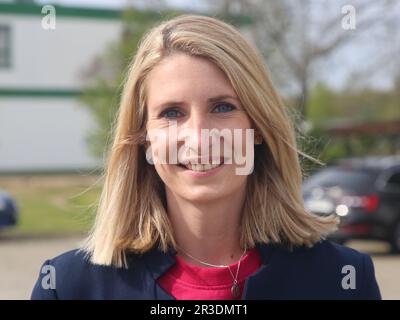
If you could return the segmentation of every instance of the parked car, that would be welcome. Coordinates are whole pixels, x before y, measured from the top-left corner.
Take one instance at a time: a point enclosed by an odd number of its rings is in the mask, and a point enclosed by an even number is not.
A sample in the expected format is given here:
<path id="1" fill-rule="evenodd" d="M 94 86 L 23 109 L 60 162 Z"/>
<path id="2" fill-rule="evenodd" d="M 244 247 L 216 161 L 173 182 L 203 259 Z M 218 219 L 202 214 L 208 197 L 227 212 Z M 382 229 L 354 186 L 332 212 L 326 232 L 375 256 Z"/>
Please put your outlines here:
<path id="1" fill-rule="evenodd" d="M 18 209 L 15 200 L 6 192 L 2 190 L 0 190 L 0 229 L 4 228 L 5 227 L 16 225 L 18 220 Z"/>
<path id="2" fill-rule="evenodd" d="M 335 214 L 340 217 L 339 230 L 330 237 L 334 240 L 343 243 L 351 239 L 360 239 L 381 240 L 389 242 L 393 252 L 400 253 L 400 156 L 353 158 L 340 161 L 335 165 L 324 168 L 312 175 L 303 182 L 303 194 L 306 208 L 313 213 L 320 215 Z"/>

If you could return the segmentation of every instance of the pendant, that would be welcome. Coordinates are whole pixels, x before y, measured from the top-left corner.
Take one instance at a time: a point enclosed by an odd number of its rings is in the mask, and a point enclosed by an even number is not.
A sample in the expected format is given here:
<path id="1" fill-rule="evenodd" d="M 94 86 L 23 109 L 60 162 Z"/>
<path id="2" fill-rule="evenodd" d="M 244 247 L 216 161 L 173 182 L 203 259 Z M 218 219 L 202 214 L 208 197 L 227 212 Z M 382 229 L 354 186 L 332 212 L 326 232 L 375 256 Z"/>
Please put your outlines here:
<path id="1" fill-rule="evenodd" d="M 240 293 L 240 288 L 237 282 L 234 282 L 231 288 L 231 292 L 232 296 L 236 298 L 239 297 Z"/>

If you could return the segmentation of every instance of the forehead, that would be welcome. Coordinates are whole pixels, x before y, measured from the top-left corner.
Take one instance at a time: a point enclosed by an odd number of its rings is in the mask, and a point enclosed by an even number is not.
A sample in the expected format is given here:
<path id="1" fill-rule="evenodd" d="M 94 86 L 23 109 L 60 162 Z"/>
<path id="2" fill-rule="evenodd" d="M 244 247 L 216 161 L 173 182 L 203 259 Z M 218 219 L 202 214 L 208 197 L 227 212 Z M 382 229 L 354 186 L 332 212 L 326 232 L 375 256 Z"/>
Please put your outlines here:
<path id="1" fill-rule="evenodd" d="M 177 53 L 162 60 L 149 74 L 146 80 L 146 86 L 148 105 L 155 105 L 163 102 L 167 99 L 176 99 L 185 100 L 198 99 L 205 100 L 209 97 L 224 94 L 228 94 L 237 96 L 230 82 L 222 70 L 213 63 L 203 58 L 195 57 L 180 53 Z"/>

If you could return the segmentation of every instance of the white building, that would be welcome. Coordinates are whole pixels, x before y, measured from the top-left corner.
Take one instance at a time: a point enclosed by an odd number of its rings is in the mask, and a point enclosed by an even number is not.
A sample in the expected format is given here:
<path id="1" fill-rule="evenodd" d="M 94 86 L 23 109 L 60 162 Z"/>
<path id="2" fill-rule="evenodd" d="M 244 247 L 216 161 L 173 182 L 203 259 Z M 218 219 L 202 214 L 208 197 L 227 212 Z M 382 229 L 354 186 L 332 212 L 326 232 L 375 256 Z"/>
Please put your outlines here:
<path id="1" fill-rule="evenodd" d="M 121 10 L 69 7 L 55 5 L 55 29 L 48 28 L 51 24 L 51 11 L 43 10 L 44 5 L 29 3 L 25 0 L 0 0 L 0 174 L 14 172 L 71 171 L 102 169 L 103 159 L 93 157 L 86 142 L 87 133 L 95 128 L 95 124 L 88 110 L 82 106 L 78 98 L 86 85 L 83 74 L 93 63 L 96 57 L 100 56 L 112 42 L 118 41 L 122 28 L 122 14 Z M 242 31 L 246 35 L 246 17 L 237 16 Z M 151 16 L 158 15 L 156 11 L 147 11 Z"/>
<path id="2" fill-rule="evenodd" d="M 111 42 L 118 40 L 122 25 L 120 17 L 121 12 L 116 10 L 62 7 L 56 5 L 56 24 L 54 30 L 42 28 L 42 20 L 49 12 L 41 13 L 42 9 L 40 5 L 0 1 L 0 172 L 21 171 L 48 171 L 94 169 L 102 165 L 102 159 L 96 159 L 90 155 L 85 139 L 87 132 L 94 127 L 94 123 L 87 109 L 83 108 L 77 98 L 85 85 L 82 73 L 91 63 L 96 56 L 100 55 Z"/>

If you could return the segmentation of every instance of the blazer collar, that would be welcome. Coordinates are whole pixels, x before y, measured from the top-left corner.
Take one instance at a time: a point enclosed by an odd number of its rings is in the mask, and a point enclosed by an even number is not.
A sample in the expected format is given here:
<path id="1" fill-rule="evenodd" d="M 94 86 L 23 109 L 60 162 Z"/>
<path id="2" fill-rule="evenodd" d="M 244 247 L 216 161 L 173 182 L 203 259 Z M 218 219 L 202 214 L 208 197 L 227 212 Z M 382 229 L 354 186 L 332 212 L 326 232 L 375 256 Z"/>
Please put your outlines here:
<path id="1" fill-rule="evenodd" d="M 176 263 L 175 259 L 176 251 L 172 247 L 166 252 L 161 251 L 159 248 L 155 248 L 144 254 L 144 257 L 147 268 L 151 273 L 154 279 L 156 280 L 160 277 L 172 267 Z"/>
<path id="2" fill-rule="evenodd" d="M 144 261 L 147 268 L 150 272 L 152 280 L 155 284 L 154 291 L 155 299 L 169 300 L 173 300 L 175 298 L 166 292 L 157 284 L 157 280 L 172 267 L 176 264 L 175 256 L 177 251 L 171 248 L 165 253 L 159 249 L 156 248 L 144 254 Z M 257 243 L 256 246 L 261 256 L 261 262 L 262 264 L 259 270 L 253 275 L 249 277 L 248 282 L 248 286 L 249 285 L 256 280 L 254 276 L 258 276 L 265 274 L 268 268 L 266 268 L 270 262 L 271 258 L 277 247 L 277 244 L 267 243 L 269 244 L 261 243 Z M 242 298 L 247 298 L 247 285 Z M 249 293 L 251 294 L 251 289 Z"/>

